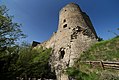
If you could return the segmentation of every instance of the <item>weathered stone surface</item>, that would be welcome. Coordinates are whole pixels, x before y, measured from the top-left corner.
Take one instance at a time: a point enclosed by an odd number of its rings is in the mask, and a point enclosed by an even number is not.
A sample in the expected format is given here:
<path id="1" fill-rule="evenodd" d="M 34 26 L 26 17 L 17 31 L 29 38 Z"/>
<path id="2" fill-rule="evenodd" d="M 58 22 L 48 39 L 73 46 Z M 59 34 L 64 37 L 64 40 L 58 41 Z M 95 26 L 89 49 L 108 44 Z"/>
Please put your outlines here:
<path id="1" fill-rule="evenodd" d="M 38 46 L 42 46 L 48 48 L 53 48 L 51 59 L 50 62 L 53 70 L 54 69 L 55 71 L 57 76 L 57 80 L 69 80 L 67 75 L 63 73 L 66 68 L 69 67 L 73 66 L 75 60 L 80 57 L 80 54 L 84 51 L 88 49 L 91 45 L 97 41 L 97 36 L 92 24 L 89 18 L 86 14 L 87 13 L 82 12 L 78 5 L 73 3 L 71 3 L 65 6 L 65 7 L 61 9 L 59 16 L 59 22 L 58 29 L 49 40 L 42 43 Z"/>

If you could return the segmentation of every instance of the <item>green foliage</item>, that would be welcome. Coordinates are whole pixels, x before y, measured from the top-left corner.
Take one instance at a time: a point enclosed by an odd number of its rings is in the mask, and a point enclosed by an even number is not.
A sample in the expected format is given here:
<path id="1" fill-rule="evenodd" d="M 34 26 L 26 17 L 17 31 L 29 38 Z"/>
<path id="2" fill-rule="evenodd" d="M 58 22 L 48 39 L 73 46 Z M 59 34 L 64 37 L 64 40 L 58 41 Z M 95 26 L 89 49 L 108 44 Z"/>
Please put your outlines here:
<path id="1" fill-rule="evenodd" d="M 98 36 L 98 41 L 103 41 L 103 38 L 99 37 Z"/>
<path id="2" fill-rule="evenodd" d="M 19 55 L 17 54 L 18 50 L 18 47 L 17 46 L 11 47 L 10 47 L 6 49 L 8 50 L 3 52 L 8 55 L 0 55 L 0 80 L 14 80 L 14 79 L 16 68 L 15 63 L 16 65 L 16 60 L 18 59 Z"/>
<path id="3" fill-rule="evenodd" d="M 1 67 L 0 70 L 0 80 L 15 80 L 16 77 L 24 77 L 26 80 L 28 76 L 29 77 L 44 78 L 44 77 L 47 78 L 56 78 L 55 73 L 53 72 L 51 72 L 51 67 L 50 69 L 49 61 L 48 63 L 51 54 L 50 54 L 52 49 L 51 48 L 49 49 L 43 49 L 42 47 L 36 50 L 37 49 L 33 49 L 30 47 L 22 47 L 18 48 L 17 52 L 15 52 L 16 47 L 9 48 L 11 49 L 9 50 L 14 51 L 14 53 L 7 55 L 1 57 L 0 60 L 0 64 L 1 62 L 0 67 Z"/>
<path id="4" fill-rule="evenodd" d="M 82 55 L 80 57 L 75 63 L 74 67 L 71 67 L 66 69 L 66 73 L 71 77 L 76 79 L 77 80 L 119 80 L 118 72 L 119 73 L 117 70 L 109 69 L 103 70 L 102 67 L 96 66 L 93 65 L 93 66 L 89 64 L 82 62 L 80 61 L 99 61 L 97 60 L 102 61 L 103 59 L 103 61 L 107 60 L 108 61 L 118 61 L 119 59 L 119 37 L 117 36 L 114 38 L 109 40 L 103 41 L 98 42 L 92 46 L 91 47 L 90 49 L 82 53 Z"/>
<path id="5" fill-rule="evenodd" d="M 77 80 L 119 80 L 119 79 L 118 72 L 119 74 L 118 70 L 106 69 L 108 70 L 102 70 L 102 68 L 100 67 L 93 67 L 89 64 L 87 64 L 79 61 L 83 61 L 88 60 L 86 61 L 90 60 L 88 61 L 93 60 L 110 60 L 117 61 L 119 57 L 119 45 L 118 47 L 119 41 L 119 37 L 116 37 L 110 40 L 104 41 L 99 42 L 94 45 L 87 51 L 83 53 L 82 54 L 81 56 L 75 64 L 74 67 L 69 68 L 68 72 L 67 73 L 68 75 L 72 77 L 73 74 L 73 78 L 75 78 Z M 81 74 L 79 75 L 80 72 L 82 72 L 85 74 Z M 86 74 L 88 76 L 83 76 Z M 76 71 L 79 70 L 81 71 Z"/>
<path id="6" fill-rule="evenodd" d="M 13 16 L 9 16 L 7 12 L 9 10 L 5 7 L 7 6 L 0 6 L 0 51 L 1 49 L 2 48 L 6 46 L 11 46 L 12 45 L 13 46 L 17 40 L 25 37 L 25 36 L 22 32 L 20 28 L 21 24 L 20 26 L 19 24 L 12 21 Z"/>
<path id="7" fill-rule="evenodd" d="M 66 75 L 67 73 L 69 77 L 77 80 L 94 80 L 96 79 L 92 78 L 92 74 L 90 75 L 89 75 L 86 73 L 81 71 L 77 68 L 73 67 L 70 67 L 66 69 Z M 93 75 L 93 77 L 94 77 L 94 76 Z"/>
<path id="8" fill-rule="evenodd" d="M 43 78 L 43 77 L 48 78 L 54 78 L 55 76 L 56 75 L 52 72 L 51 71 L 50 67 L 49 62 L 48 63 L 50 57 L 51 49 L 43 49 L 42 47 L 40 48 L 36 50 L 37 49 L 25 48 L 21 49 L 20 54 L 19 52 L 19 57 L 17 63 L 18 70 L 17 73 L 18 75 L 16 76 L 26 77 L 30 77 L 28 76 L 32 77 L 36 77 Z"/>
<path id="9" fill-rule="evenodd" d="M 78 68 L 72 67 L 70 67 L 66 69 L 66 74 L 68 74 L 69 78 L 72 78 L 78 80 L 98 80 L 97 76 L 98 78 L 99 76 L 94 72 L 90 73 L 92 72 L 88 73 L 86 72 L 81 70 Z"/>
<path id="10" fill-rule="evenodd" d="M 70 67 L 66 69 L 66 74 L 68 74 L 69 78 L 70 78 L 73 79 L 71 78 L 78 80 L 119 80 L 118 71 L 108 70 L 104 70 L 100 69 L 100 67 L 93 68 L 88 64 L 84 64 L 86 63 L 78 62 L 80 63 L 75 63 L 79 66 L 78 68 L 75 64 L 74 67 Z"/>
<path id="11" fill-rule="evenodd" d="M 73 67 L 68 67 L 66 70 L 66 72 L 69 76 L 74 77 L 75 77 L 75 74 L 76 76 L 79 72 L 80 71 Z"/>
<path id="12" fill-rule="evenodd" d="M 21 26 L 21 25 L 12 21 L 13 17 L 14 16 L 9 16 L 7 12 L 9 10 L 5 7 L 7 6 L 0 6 L 0 80 L 16 80 L 16 77 L 25 77 L 23 78 L 27 79 L 27 77 L 32 77 L 51 78 L 55 78 L 55 76 L 54 72 L 51 72 L 49 63 L 49 59 L 51 51 L 51 49 L 43 49 L 43 47 L 40 48 L 36 50 L 37 49 L 32 49 L 29 45 L 29 44 L 24 43 L 23 42 L 21 46 L 17 46 L 16 43 L 19 39 L 27 37 L 22 33 L 22 32 L 20 28 Z"/>

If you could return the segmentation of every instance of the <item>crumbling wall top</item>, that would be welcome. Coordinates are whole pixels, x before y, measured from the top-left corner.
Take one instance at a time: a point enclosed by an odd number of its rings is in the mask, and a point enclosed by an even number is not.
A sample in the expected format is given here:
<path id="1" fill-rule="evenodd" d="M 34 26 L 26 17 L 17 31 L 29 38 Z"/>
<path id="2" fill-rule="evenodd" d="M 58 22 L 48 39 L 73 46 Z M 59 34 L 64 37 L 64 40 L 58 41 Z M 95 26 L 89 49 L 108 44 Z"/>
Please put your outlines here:
<path id="1" fill-rule="evenodd" d="M 70 3 L 68 4 L 61 9 L 59 13 L 60 14 L 61 14 L 67 11 L 71 12 L 76 11 L 81 11 L 81 10 L 78 4 L 74 3 Z"/>

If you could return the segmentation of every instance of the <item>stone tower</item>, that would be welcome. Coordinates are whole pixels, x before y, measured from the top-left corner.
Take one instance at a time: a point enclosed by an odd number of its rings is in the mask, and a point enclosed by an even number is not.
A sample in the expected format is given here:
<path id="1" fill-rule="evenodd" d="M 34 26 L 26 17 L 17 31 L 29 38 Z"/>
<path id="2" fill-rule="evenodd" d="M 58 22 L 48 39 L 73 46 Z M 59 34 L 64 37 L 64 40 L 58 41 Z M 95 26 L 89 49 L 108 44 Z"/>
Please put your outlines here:
<path id="1" fill-rule="evenodd" d="M 77 58 L 79 58 L 81 53 L 87 50 L 91 45 L 97 41 L 97 36 L 92 24 L 87 14 L 83 12 L 82 11 L 78 5 L 74 3 L 71 3 L 62 8 L 59 14 L 59 23 L 57 32 L 55 32 L 51 38 L 47 41 L 39 45 L 41 45 L 47 47 L 47 48 L 52 47 L 53 51 L 52 52 L 51 60 L 50 62 L 53 70 L 54 69 L 56 73 L 56 75 L 58 80 L 68 80 L 68 76 L 63 73 L 64 70 L 68 67 L 74 66 L 73 65 L 75 60 L 76 62 Z"/>

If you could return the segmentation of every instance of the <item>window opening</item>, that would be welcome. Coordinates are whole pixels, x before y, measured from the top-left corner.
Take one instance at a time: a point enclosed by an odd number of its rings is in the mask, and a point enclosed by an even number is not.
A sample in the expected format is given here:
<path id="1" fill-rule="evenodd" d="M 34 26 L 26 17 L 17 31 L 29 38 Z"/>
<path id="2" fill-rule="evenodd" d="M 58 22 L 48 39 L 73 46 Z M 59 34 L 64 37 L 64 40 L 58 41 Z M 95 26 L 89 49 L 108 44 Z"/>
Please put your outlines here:
<path id="1" fill-rule="evenodd" d="M 66 19 L 64 19 L 63 22 L 66 22 Z"/>
<path id="2" fill-rule="evenodd" d="M 59 59 L 63 59 L 65 54 L 65 52 L 63 48 L 62 50 L 61 48 L 60 53 Z"/>
<path id="3" fill-rule="evenodd" d="M 62 27 L 65 28 L 67 27 L 67 24 L 66 24 Z"/>
<path id="4" fill-rule="evenodd" d="M 82 30 L 82 28 L 78 26 L 77 25 L 76 30 L 79 32 L 83 31 Z"/>

